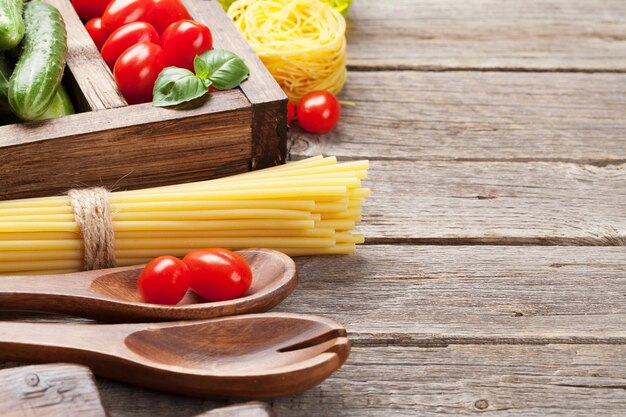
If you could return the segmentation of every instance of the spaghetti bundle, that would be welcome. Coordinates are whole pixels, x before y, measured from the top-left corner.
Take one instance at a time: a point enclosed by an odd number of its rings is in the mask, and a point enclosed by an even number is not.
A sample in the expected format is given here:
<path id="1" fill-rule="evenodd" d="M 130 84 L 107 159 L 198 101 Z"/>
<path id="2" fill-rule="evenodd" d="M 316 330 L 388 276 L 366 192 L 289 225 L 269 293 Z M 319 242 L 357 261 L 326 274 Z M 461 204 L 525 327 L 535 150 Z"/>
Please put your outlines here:
<path id="1" fill-rule="evenodd" d="M 261 59 L 290 99 L 296 103 L 307 93 L 317 90 L 327 90 L 335 94 L 339 93 L 345 83 L 347 75 L 346 64 L 347 57 L 345 32 L 346 24 L 344 17 L 329 5 L 316 0 L 237 0 L 228 8 L 228 14 L 238 28 Z"/>
<path id="2" fill-rule="evenodd" d="M 355 251 L 355 245 L 364 241 L 363 236 L 352 232 L 361 217 L 361 206 L 370 190 L 361 187 L 361 180 L 367 176 L 368 161 L 337 163 L 336 158 L 319 156 L 289 164 L 215 180 L 132 191 L 112 192 L 108 194 L 114 237 L 114 253 L 118 266 L 146 263 L 154 257 L 164 255 L 182 256 L 192 250 L 204 247 L 224 247 L 234 249 L 253 247 L 272 248 L 293 256 L 323 254 L 347 254 Z M 61 273 L 83 269 L 84 241 L 68 196 L 0 201 L 0 274 Z"/>

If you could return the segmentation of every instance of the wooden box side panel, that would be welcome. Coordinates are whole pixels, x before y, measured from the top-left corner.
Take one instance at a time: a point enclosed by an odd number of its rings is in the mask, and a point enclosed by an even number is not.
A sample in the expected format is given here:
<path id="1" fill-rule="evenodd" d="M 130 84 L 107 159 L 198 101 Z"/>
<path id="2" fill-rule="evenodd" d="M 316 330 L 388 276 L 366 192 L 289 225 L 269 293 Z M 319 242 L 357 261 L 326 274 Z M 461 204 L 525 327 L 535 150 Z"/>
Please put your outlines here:
<path id="1" fill-rule="evenodd" d="M 198 109 L 182 112 L 153 108 L 148 104 L 74 115 L 44 122 L 0 127 L 0 199 L 22 198 L 65 193 L 69 188 L 102 185 L 110 189 L 134 189 L 201 180 L 244 172 L 248 170 L 251 152 L 251 107 L 238 90 L 215 94 L 215 104 L 208 103 Z"/>
<path id="2" fill-rule="evenodd" d="M 206 24 L 212 29 L 215 47 L 231 50 L 239 55 L 250 68 L 250 78 L 241 85 L 241 89 L 253 106 L 252 133 L 253 131 L 251 169 L 258 169 L 283 163 L 286 157 L 287 129 L 287 97 L 271 74 L 234 25 L 224 11 L 221 5 L 216 0 L 183 0 L 186 6 L 193 17 Z"/>
<path id="3" fill-rule="evenodd" d="M 68 40 L 67 67 L 70 71 L 75 82 L 75 87 L 79 89 L 81 94 L 74 94 L 85 102 L 76 103 L 78 108 L 95 111 L 126 106 L 126 102 L 116 85 L 113 76 L 92 40 L 69 0 L 44 0 L 48 3 L 56 7 L 62 15 L 66 25 Z"/>

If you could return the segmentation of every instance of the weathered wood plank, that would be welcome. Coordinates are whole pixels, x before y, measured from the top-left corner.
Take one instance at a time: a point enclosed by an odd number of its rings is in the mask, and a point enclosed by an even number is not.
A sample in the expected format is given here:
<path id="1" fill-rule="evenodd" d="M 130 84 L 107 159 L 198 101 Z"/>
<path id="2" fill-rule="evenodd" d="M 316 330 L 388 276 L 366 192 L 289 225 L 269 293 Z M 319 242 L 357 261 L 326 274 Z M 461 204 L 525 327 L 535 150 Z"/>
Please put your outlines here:
<path id="1" fill-rule="evenodd" d="M 0 414 L 4 417 L 63 417 L 77 415 L 88 417 L 107 417 L 107 413 L 103 407 L 99 393 L 97 389 L 93 375 L 88 368 L 76 365 L 62 364 L 16 367 L 0 371 Z"/>
<path id="2" fill-rule="evenodd" d="M 351 357 L 343 368 L 320 386 L 303 394 L 277 400 L 272 404 L 279 416 L 388 416 L 439 415 L 489 411 L 502 416 L 589 415 L 618 415 L 625 405 L 626 367 L 623 360 L 626 354 L 626 265 L 623 248 L 600 247 L 516 247 L 364 246 L 355 256 L 299 258 L 300 284 L 294 293 L 280 306 L 280 310 L 318 314 L 334 318 L 346 325 L 355 344 Z M 104 402 L 112 416 L 179 416 L 192 415 L 225 404 L 217 401 L 187 398 L 163 394 L 101 379 L 99 385 Z"/>
<path id="3" fill-rule="evenodd" d="M 534 247 L 373 245 L 360 247 L 355 255 L 339 257 L 319 257 L 297 258 L 300 282 L 293 294 L 275 309 L 281 311 L 288 311 L 332 317 L 346 326 L 355 346 L 387 345 L 420 346 L 442 346 L 448 344 L 478 344 L 501 343 L 539 344 L 554 343 L 626 343 L 626 249 L 618 247 Z"/>
<path id="4" fill-rule="evenodd" d="M 355 106 L 343 105 L 340 125 L 332 132 L 323 136 L 306 134 L 296 128 L 291 131 L 291 153 L 300 156 L 324 154 L 355 158 L 359 157 L 413 160 L 529 161 L 569 161 L 602 165 L 624 163 L 626 159 L 626 120 L 623 116 L 626 108 L 626 74 L 579 74 L 452 72 L 434 73 L 409 71 L 397 72 L 352 72 L 340 98 L 354 102 Z"/>
<path id="5" fill-rule="evenodd" d="M 610 165 L 602 167 L 568 163 L 452 162 L 371 161 L 370 179 L 365 182 L 373 189 L 373 194 L 363 206 L 363 224 L 359 226 L 368 243 L 506 244 L 573 245 L 626 245 L 626 165 Z"/>
<path id="6" fill-rule="evenodd" d="M 392 1 L 356 0 L 350 12 L 350 29 L 348 35 L 349 66 L 360 69 L 475 69 L 565 71 L 625 71 L 626 65 L 626 3 L 621 0 L 515 0 L 503 2 L 496 0 L 396 0 Z"/>
<path id="7" fill-rule="evenodd" d="M 321 385 L 302 394 L 273 401 L 272 406 L 280 417 L 313 416 L 321 417 L 350 416 L 358 417 L 381 416 L 438 416 L 486 412 L 498 416 L 566 416 L 619 415 L 626 406 L 626 366 L 623 359 L 626 355 L 626 345 L 591 346 L 587 345 L 498 346 L 466 345 L 440 348 L 392 347 L 354 348 L 350 359 L 344 367 Z M 112 416 L 139 417 L 154 415 L 165 417 L 188 416 L 219 405 L 212 401 L 171 396 L 100 380 L 99 385 L 106 404 Z"/>
<path id="8" fill-rule="evenodd" d="M 626 347 L 622 346 L 477 346 L 473 345 L 423 349 L 417 348 L 384 348 L 354 349 L 351 359 L 342 370 L 324 384 L 297 397 L 275 401 L 274 408 L 279 416 L 434 416 L 468 414 L 484 412 L 498 416 L 556 416 L 620 415 L 626 406 L 626 367 L 623 360 L 626 354 Z"/>
<path id="9" fill-rule="evenodd" d="M 401 346 L 426 347 L 460 344 L 515 344 L 538 345 L 553 343 L 570 344 L 626 344 L 626 249 L 620 247 L 449 246 L 390 245 L 367 245 L 359 248 L 356 255 L 296 258 L 300 278 L 297 290 L 274 310 L 318 315 L 332 318 L 345 325 L 355 346 L 359 347 L 396 345 Z M 1 320 L 55 321 L 68 320 L 64 316 L 3 312 L 0 316 Z"/>

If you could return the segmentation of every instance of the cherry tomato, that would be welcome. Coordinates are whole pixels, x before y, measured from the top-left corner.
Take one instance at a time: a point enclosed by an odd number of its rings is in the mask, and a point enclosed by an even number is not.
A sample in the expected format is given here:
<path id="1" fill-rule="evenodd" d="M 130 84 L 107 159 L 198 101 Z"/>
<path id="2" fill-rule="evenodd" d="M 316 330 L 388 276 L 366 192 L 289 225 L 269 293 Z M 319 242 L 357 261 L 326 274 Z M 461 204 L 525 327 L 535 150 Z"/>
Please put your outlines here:
<path id="1" fill-rule="evenodd" d="M 101 18 L 97 17 L 90 20 L 86 22 L 85 26 L 90 36 L 99 50 L 101 49 L 108 37 L 108 32 L 103 27 Z"/>
<path id="2" fill-rule="evenodd" d="M 155 44 L 159 44 L 159 37 L 157 31 L 151 24 L 144 22 L 133 22 L 120 27 L 112 33 L 105 42 L 101 50 L 102 57 L 109 67 L 113 69 L 117 58 L 125 51 L 132 46 L 142 41 L 147 41 Z"/>
<path id="3" fill-rule="evenodd" d="M 252 272 L 246 261 L 234 252 L 224 249 L 215 248 L 197 250 L 186 255 L 183 260 L 190 270 L 191 288 L 200 296 L 210 301 L 223 301 L 237 298 L 244 294 L 250 287 L 252 282 Z"/>
<path id="4" fill-rule="evenodd" d="M 117 85 L 129 104 L 134 104 L 152 101 L 152 93 L 155 82 L 159 74 L 164 69 L 162 56 L 163 52 L 160 46 L 150 42 L 142 41 L 123 52 L 116 61 L 113 72 Z"/>
<path id="5" fill-rule="evenodd" d="M 138 21 L 149 21 L 154 7 L 152 0 L 112 0 L 107 7 L 102 16 L 103 26 L 111 33 L 118 28 L 126 24 Z"/>
<path id="6" fill-rule="evenodd" d="M 331 93 L 327 91 L 314 91 L 304 96 L 298 104 L 297 109 L 297 116 L 300 126 L 305 130 L 312 133 L 326 133 L 330 131 L 337 125 L 340 115 L 340 104 L 336 97 Z"/>
<path id="7" fill-rule="evenodd" d="M 101 17 L 111 0 L 72 0 L 72 4 L 77 13 L 81 19 L 85 21 L 97 17 Z"/>
<path id="8" fill-rule="evenodd" d="M 170 25 L 166 28 L 161 37 L 164 52 L 165 66 L 175 66 L 193 71 L 194 67 L 193 62 L 196 56 L 201 54 L 206 51 L 212 49 L 212 35 L 210 30 L 206 25 L 190 20 L 181 20 Z"/>
<path id="9" fill-rule="evenodd" d="M 287 108 L 287 121 L 290 125 L 295 115 L 296 111 L 294 103 L 289 99 L 288 101 Z"/>
<path id="10" fill-rule="evenodd" d="M 190 286 L 190 272 L 186 264 L 179 259 L 171 256 L 161 256 L 150 261 L 146 266 L 140 275 L 138 281 L 138 288 L 144 300 L 149 303 L 174 305 L 181 301 Z"/>
<path id="11" fill-rule="evenodd" d="M 159 33 L 162 33 L 171 24 L 179 20 L 192 19 L 186 8 L 181 2 L 180 0 L 153 0 L 154 8 L 150 20 Z"/>

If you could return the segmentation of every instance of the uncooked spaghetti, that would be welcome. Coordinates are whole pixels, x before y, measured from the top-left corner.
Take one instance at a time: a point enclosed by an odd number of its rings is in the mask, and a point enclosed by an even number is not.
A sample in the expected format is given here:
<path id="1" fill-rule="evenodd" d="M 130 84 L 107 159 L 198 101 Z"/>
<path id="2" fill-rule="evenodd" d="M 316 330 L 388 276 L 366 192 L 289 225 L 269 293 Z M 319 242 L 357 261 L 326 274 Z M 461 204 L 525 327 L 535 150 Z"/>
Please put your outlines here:
<path id="1" fill-rule="evenodd" d="M 361 206 L 370 190 L 361 187 L 361 180 L 367 176 L 368 161 L 338 163 L 334 157 L 324 158 L 320 156 L 289 164 L 220 179 L 140 190 L 109 192 L 108 197 L 114 240 L 114 256 L 118 266 L 146 263 L 152 258 L 162 255 L 183 256 L 191 250 L 204 247 L 224 247 L 235 249 L 250 247 L 268 247 L 291 255 L 346 254 L 355 252 L 355 245 L 363 242 L 363 236 L 352 231 L 361 217 Z M 76 220 L 76 211 L 69 196 L 0 201 L 0 275 L 64 272 L 85 269 L 84 237 Z"/>
<path id="2" fill-rule="evenodd" d="M 346 64 L 347 55 L 345 34 L 346 26 L 344 17 L 330 6 L 317 0 L 237 0 L 229 7 L 228 14 L 291 100 L 297 103 L 305 94 L 317 90 L 327 90 L 335 94 L 339 93 L 345 83 L 347 75 Z"/>

